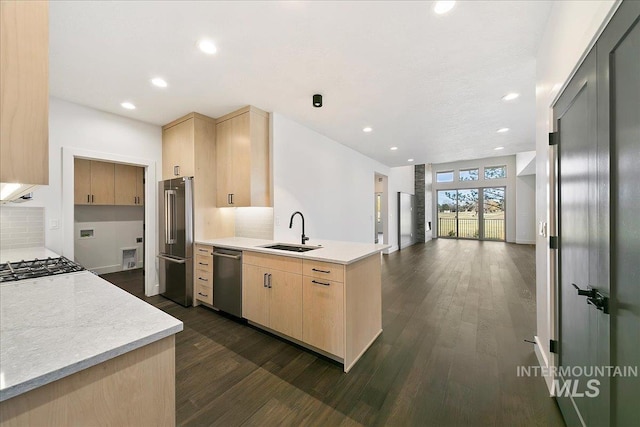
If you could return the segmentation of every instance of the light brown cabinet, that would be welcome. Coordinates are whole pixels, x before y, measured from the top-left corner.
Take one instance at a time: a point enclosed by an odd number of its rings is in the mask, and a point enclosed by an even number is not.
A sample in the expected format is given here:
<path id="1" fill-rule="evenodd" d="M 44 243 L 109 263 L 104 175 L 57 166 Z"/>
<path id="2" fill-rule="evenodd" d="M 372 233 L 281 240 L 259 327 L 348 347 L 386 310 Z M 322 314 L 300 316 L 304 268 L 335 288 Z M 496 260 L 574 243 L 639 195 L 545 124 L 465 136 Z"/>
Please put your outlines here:
<path id="1" fill-rule="evenodd" d="M 302 277 L 301 272 L 302 262 L 298 259 L 273 256 L 248 252 L 244 254 L 243 271 L 243 316 L 249 320 L 275 331 L 298 340 L 302 340 Z"/>
<path id="2" fill-rule="evenodd" d="M 195 290 L 194 294 L 196 300 L 204 302 L 212 306 L 213 304 L 213 248 L 207 245 L 195 244 L 195 255 L 194 272 Z"/>
<path id="3" fill-rule="evenodd" d="M 0 6 L 0 124 L 0 182 L 5 183 L 39 184 L 46 185 L 49 179 L 48 124 L 49 115 L 48 60 L 48 1 L 1 1 Z"/>
<path id="4" fill-rule="evenodd" d="M 303 281 L 303 342 L 322 350 L 342 358 L 344 357 L 344 283 L 304 276 Z"/>
<path id="5" fill-rule="evenodd" d="M 114 205 L 115 201 L 115 165 L 111 163 L 75 158 L 74 161 L 74 203 L 78 205 Z"/>
<path id="6" fill-rule="evenodd" d="M 216 203 L 218 207 L 234 206 L 232 207 L 271 206 L 270 185 L 269 144 L 269 114 L 254 107 L 249 106 L 217 119 L 216 124 L 216 139 L 217 159 L 216 163 L 217 193 Z"/>
<path id="7" fill-rule="evenodd" d="M 162 175 L 164 180 L 173 178 L 194 176 L 195 172 L 195 125 L 194 127 L 195 118 L 190 116 L 171 123 L 163 127 L 163 162 Z"/>
<path id="8" fill-rule="evenodd" d="M 114 181 L 115 179 L 115 205 L 132 206 L 140 206 L 144 204 L 144 168 L 129 165 L 119 164 L 115 164 Z"/>

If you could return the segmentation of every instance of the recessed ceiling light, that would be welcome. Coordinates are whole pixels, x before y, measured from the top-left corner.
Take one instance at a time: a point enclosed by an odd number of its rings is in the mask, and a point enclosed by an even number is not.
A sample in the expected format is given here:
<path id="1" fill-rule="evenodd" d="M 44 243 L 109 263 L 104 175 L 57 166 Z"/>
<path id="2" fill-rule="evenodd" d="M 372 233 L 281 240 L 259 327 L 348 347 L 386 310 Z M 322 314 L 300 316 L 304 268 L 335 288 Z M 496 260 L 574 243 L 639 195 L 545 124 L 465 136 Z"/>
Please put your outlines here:
<path id="1" fill-rule="evenodd" d="M 129 102 L 122 102 L 121 105 L 124 108 L 129 110 L 133 110 L 137 108 L 136 107 L 133 103 Z"/>
<path id="2" fill-rule="evenodd" d="M 517 93 L 509 93 L 502 97 L 502 100 L 507 101 L 511 101 L 517 99 L 520 95 Z"/>
<path id="3" fill-rule="evenodd" d="M 362 132 L 368 133 L 372 132 L 373 129 L 370 127 L 366 127 L 362 129 L 364 131 Z"/>
<path id="4" fill-rule="evenodd" d="M 212 41 L 208 40 L 201 40 L 198 45 L 199 49 L 203 52 L 207 54 L 214 54 L 218 51 L 215 45 Z"/>
<path id="5" fill-rule="evenodd" d="M 506 128 L 501 128 L 497 130 L 497 133 L 505 133 L 509 131 L 511 129 L 504 127 Z"/>
<path id="6" fill-rule="evenodd" d="M 398 149 L 398 147 L 394 147 L 396 146 L 392 147 L 391 146 L 390 150 L 394 151 Z"/>
<path id="7" fill-rule="evenodd" d="M 499 151 L 499 150 L 503 150 L 504 148 L 503 146 L 499 146 L 495 148 L 494 149 L 494 150 Z"/>
<path id="8" fill-rule="evenodd" d="M 434 7 L 434 12 L 437 14 L 441 15 L 446 13 L 450 11 L 454 6 L 456 2 L 454 1 L 437 1 Z"/>
<path id="9" fill-rule="evenodd" d="M 152 79 L 151 78 L 151 82 L 154 86 L 158 87 L 165 88 L 169 85 L 167 83 L 164 79 L 157 77 Z"/>
<path id="10" fill-rule="evenodd" d="M 410 162 L 413 162 L 414 160 L 415 159 L 411 158 L 406 161 Z"/>

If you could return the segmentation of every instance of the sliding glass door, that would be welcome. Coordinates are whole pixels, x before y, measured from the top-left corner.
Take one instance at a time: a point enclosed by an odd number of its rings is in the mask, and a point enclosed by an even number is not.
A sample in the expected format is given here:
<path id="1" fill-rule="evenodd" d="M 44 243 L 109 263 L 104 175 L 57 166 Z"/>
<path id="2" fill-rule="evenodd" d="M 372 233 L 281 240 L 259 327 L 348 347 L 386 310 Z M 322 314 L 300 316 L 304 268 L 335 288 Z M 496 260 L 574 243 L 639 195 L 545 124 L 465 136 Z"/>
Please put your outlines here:
<path id="1" fill-rule="evenodd" d="M 438 236 L 448 238 L 478 239 L 489 240 L 505 240 L 505 222 L 504 218 L 505 196 L 505 188 L 500 186 L 495 188 L 471 189 L 439 190 L 437 194 Z"/>

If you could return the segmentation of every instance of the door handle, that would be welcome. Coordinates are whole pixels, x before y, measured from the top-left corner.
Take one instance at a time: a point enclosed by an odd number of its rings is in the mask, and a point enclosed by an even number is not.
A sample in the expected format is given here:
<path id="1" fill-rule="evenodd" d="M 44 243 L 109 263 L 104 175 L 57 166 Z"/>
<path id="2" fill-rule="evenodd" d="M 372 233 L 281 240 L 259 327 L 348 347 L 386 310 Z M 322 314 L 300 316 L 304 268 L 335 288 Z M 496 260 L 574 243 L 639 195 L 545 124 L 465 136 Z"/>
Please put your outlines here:
<path id="1" fill-rule="evenodd" d="M 578 296 L 587 296 L 587 304 L 595 306 L 597 310 L 603 311 L 604 314 L 609 314 L 609 298 L 602 294 L 594 288 L 588 287 L 587 290 L 580 289 L 576 284 L 572 283 L 572 285 L 578 292 Z"/>
<path id="2" fill-rule="evenodd" d="M 178 259 L 165 256 L 161 255 L 157 255 L 158 258 L 171 262 L 177 263 L 180 264 L 185 264 L 187 260 L 185 259 Z"/>

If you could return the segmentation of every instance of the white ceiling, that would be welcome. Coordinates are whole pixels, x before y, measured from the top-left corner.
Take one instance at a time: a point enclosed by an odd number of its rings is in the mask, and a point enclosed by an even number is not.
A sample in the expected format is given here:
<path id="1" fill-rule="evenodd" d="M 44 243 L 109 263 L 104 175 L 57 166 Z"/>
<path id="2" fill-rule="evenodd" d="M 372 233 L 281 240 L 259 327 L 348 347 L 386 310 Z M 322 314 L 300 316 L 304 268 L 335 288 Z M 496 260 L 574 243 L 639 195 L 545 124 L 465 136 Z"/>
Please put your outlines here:
<path id="1" fill-rule="evenodd" d="M 435 163 L 510 154 L 535 149 L 535 53 L 552 4 L 546 1 L 458 1 L 454 10 L 443 16 L 433 14 L 433 2 L 370 1 L 214 2 L 155 1 L 125 2 L 54 1 L 50 3 L 50 89 L 53 96 L 161 126 L 192 110 L 215 118 L 248 104 L 284 115 L 389 166 L 406 165 L 409 157 L 417 163 Z M 197 41 L 205 36 L 213 40 L 219 49 L 214 56 L 206 56 L 197 49 Z M 169 88 L 153 88 L 148 81 L 157 75 L 167 79 Z M 324 95 L 324 106 L 318 110 L 310 104 L 313 93 Z M 500 98 L 512 90 L 522 95 L 508 104 Z M 119 105 L 124 101 L 132 101 L 138 108 L 128 112 Z M 504 135 L 495 132 L 502 126 L 512 130 Z M 361 131 L 366 125 L 374 128 L 368 135 Z M 494 151 L 495 146 L 505 146 L 503 151 Z"/>

